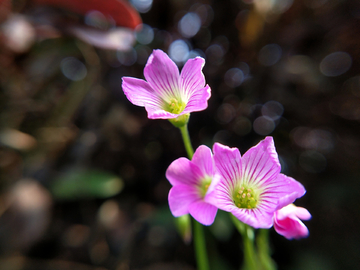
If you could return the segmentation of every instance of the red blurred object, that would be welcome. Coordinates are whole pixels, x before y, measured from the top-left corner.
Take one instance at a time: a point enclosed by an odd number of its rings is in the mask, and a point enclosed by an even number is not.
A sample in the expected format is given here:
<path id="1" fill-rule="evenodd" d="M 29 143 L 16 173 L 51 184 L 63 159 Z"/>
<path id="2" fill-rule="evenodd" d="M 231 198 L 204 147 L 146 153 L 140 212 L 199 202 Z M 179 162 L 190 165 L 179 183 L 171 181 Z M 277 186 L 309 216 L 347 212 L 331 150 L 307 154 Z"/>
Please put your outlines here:
<path id="1" fill-rule="evenodd" d="M 11 4 L 10 0 L 0 0 L 0 22 L 4 21 L 10 13 L 11 11 Z"/>
<path id="2" fill-rule="evenodd" d="M 34 3 L 48 5 L 66 9 L 71 11 L 77 13 L 84 15 L 90 11 L 96 10 L 102 13 L 106 16 L 110 16 L 113 18 L 117 25 L 132 28 L 130 29 L 135 29 L 137 25 L 142 23 L 141 17 L 134 7 L 131 6 L 127 1 L 121 0 L 73 0 L 69 1 L 59 0 L 33 0 Z"/>

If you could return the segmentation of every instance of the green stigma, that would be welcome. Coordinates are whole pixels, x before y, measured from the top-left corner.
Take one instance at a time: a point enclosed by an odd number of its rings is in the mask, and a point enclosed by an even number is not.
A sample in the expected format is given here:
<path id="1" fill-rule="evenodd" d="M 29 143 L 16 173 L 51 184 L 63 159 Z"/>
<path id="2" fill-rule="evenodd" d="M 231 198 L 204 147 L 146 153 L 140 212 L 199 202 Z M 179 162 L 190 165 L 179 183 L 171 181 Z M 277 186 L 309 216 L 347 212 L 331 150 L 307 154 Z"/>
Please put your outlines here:
<path id="1" fill-rule="evenodd" d="M 164 110 L 174 114 L 179 114 L 185 109 L 186 105 L 186 103 L 182 102 L 179 98 L 179 100 L 175 98 L 171 98 L 170 101 L 164 104 Z"/>
<path id="2" fill-rule="evenodd" d="M 212 179 L 210 176 L 207 176 L 203 178 L 200 182 L 201 183 L 199 187 L 201 197 L 204 198 L 209 187 L 211 183 Z"/>
<path id="3" fill-rule="evenodd" d="M 253 189 L 242 186 L 234 195 L 233 198 L 234 204 L 239 208 L 252 209 L 256 208 L 258 201 L 258 196 L 253 190 Z"/>

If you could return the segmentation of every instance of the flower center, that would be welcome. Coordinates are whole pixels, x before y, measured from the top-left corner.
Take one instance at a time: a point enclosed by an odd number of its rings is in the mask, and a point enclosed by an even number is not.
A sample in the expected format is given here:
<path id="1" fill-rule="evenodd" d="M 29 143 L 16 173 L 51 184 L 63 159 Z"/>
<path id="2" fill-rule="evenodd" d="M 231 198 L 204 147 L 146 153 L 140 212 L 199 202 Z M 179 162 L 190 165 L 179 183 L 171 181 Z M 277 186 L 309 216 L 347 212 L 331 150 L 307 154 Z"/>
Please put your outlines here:
<path id="1" fill-rule="evenodd" d="M 208 176 L 204 177 L 200 182 L 200 184 L 199 188 L 201 197 L 204 198 L 209 187 L 211 183 L 212 179 L 210 176 Z"/>
<path id="2" fill-rule="evenodd" d="M 234 199 L 233 200 L 235 204 L 238 208 L 252 209 L 256 207 L 258 202 L 258 196 L 253 190 L 253 189 L 242 186 L 234 195 L 233 197 Z"/>
<path id="3" fill-rule="evenodd" d="M 167 103 L 165 103 L 164 110 L 168 111 L 169 112 L 174 114 L 178 114 L 182 112 L 185 109 L 186 105 L 185 103 L 180 100 L 179 100 L 175 98 L 171 98 L 169 102 Z"/>

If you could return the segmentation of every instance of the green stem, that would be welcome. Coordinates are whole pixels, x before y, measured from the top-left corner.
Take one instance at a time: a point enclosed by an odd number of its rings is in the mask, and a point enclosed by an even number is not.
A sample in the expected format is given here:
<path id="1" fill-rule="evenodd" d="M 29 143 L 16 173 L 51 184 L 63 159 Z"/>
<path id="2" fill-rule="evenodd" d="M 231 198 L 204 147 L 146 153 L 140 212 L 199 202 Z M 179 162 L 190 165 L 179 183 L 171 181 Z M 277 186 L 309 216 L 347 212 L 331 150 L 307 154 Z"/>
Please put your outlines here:
<path id="1" fill-rule="evenodd" d="M 195 253 L 197 264 L 198 270 L 209 270 L 209 266 L 207 253 L 206 246 L 205 237 L 204 233 L 203 226 L 195 220 L 194 221 L 194 239 Z M 194 150 L 193 149 L 188 131 L 187 124 L 186 124 L 178 128 L 180 129 L 184 144 L 188 157 L 191 160 L 194 154 Z"/>
<path id="2" fill-rule="evenodd" d="M 269 238 L 269 230 L 265 229 L 260 229 L 256 239 L 257 247 L 258 247 L 259 259 L 262 266 L 262 269 L 267 270 L 276 270 L 277 268 L 275 263 L 271 257 L 270 255 Z"/>
<path id="3" fill-rule="evenodd" d="M 254 229 L 250 226 L 239 221 L 235 216 L 231 214 L 231 218 L 235 226 L 238 230 L 241 235 L 242 235 L 244 248 L 244 260 L 242 269 L 245 270 L 258 270 L 256 254 L 254 243 Z"/>
<path id="4" fill-rule="evenodd" d="M 209 268 L 208 258 L 206 250 L 206 246 L 204 233 L 203 226 L 195 220 L 194 221 L 194 241 L 196 257 L 197 262 L 198 270 L 208 270 Z"/>
<path id="5" fill-rule="evenodd" d="M 187 126 L 187 124 L 186 124 L 183 126 L 178 128 L 180 129 L 184 144 L 187 154 L 190 160 L 192 159 L 194 152 L 193 148 L 192 147 L 190 138 Z"/>

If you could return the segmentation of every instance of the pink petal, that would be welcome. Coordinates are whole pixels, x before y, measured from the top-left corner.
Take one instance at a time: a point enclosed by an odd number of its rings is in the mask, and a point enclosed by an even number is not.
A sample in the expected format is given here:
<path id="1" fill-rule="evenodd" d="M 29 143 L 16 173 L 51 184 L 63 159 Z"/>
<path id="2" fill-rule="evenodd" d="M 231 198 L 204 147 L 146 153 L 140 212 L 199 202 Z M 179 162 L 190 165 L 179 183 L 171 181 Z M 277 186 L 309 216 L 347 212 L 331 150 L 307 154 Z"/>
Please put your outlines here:
<path id="1" fill-rule="evenodd" d="M 225 186 L 229 188 L 233 188 L 236 180 L 240 179 L 241 165 L 242 162 L 239 150 L 236 148 L 230 148 L 219 143 L 215 143 L 213 147 L 215 165 L 219 172 L 225 182 Z"/>
<path id="2" fill-rule="evenodd" d="M 277 205 L 275 210 L 279 209 L 294 202 L 298 198 L 302 197 L 306 191 L 304 187 L 299 182 L 292 178 L 282 174 L 280 174 L 270 183 L 266 183 L 265 187 L 264 192 L 261 196 L 261 199 L 266 199 L 276 203 Z"/>
<path id="3" fill-rule="evenodd" d="M 145 109 L 147 110 L 149 120 L 150 119 L 170 119 L 175 118 L 179 116 L 178 114 L 173 114 L 162 109 L 158 109 L 154 110 L 154 108 L 145 105 Z"/>
<path id="4" fill-rule="evenodd" d="M 162 102 L 154 93 L 154 91 L 147 82 L 143 80 L 130 77 L 122 77 L 122 87 L 125 94 L 129 101 L 135 105 L 145 107 L 143 106 L 147 106 L 150 108 L 154 108 L 154 110 L 161 108 Z"/>
<path id="5" fill-rule="evenodd" d="M 215 205 L 220 209 L 228 212 L 232 212 L 233 210 L 238 209 L 232 200 L 232 196 L 233 190 L 227 183 L 223 178 L 218 185 L 216 187 L 215 192 L 216 200 L 216 204 Z"/>
<path id="6" fill-rule="evenodd" d="M 194 154 L 192 159 L 192 163 L 198 167 L 200 169 L 204 176 L 206 175 L 211 176 L 214 174 L 214 163 L 211 150 L 210 148 L 204 145 L 200 145 L 196 150 Z"/>
<path id="7" fill-rule="evenodd" d="M 211 95 L 211 90 L 209 86 L 208 85 L 203 88 L 196 89 L 196 91 L 194 91 L 190 97 L 184 110 L 182 113 L 186 113 L 198 111 L 202 111 L 208 107 L 208 102 L 207 102 Z"/>
<path id="8" fill-rule="evenodd" d="M 301 238 L 306 237 L 310 234 L 307 228 L 303 223 L 302 221 L 297 218 L 292 218 L 288 217 L 282 220 L 277 220 L 275 216 L 274 228 L 276 232 L 282 235 L 288 239 L 293 239 L 293 238 L 297 239 Z"/>
<path id="9" fill-rule="evenodd" d="M 154 90 L 156 94 L 160 97 L 165 101 L 169 101 L 169 98 L 173 97 L 180 98 L 179 85 L 179 72 L 178 68 L 175 63 L 171 60 L 167 54 L 160 50 L 154 50 L 148 59 L 147 63 L 144 69 L 144 75 L 147 81 Z"/>
<path id="10" fill-rule="evenodd" d="M 217 173 L 212 176 L 212 180 L 210 186 L 209 186 L 205 196 L 204 199 L 207 202 L 211 204 L 216 205 L 217 198 L 217 194 L 216 189 L 221 180 L 221 176 Z"/>
<path id="11" fill-rule="evenodd" d="M 215 217 L 217 213 L 217 208 L 214 206 L 203 201 L 199 200 L 194 202 L 189 205 L 189 212 L 194 218 L 196 220 L 200 223 L 204 225 L 211 225 L 214 221 Z"/>
<path id="12" fill-rule="evenodd" d="M 243 155 L 242 160 L 243 181 L 246 183 L 253 183 L 260 187 L 273 179 L 280 173 L 280 165 L 272 137 L 267 137 L 261 141 L 255 146 L 251 148 Z"/>
<path id="13" fill-rule="evenodd" d="M 171 188 L 168 197 L 169 204 L 170 210 L 175 217 L 181 216 L 189 213 L 189 205 L 195 201 L 200 199 L 200 197 L 196 188 L 185 185 L 178 185 Z"/>
<path id="14" fill-rule="evenodd" d="M 242 209 L 235 207 L 233 211 L 231 211 L 234 216 L 244 223 L 248 224 L 254 228 L 268 228 L 272 227 L 273 223 L 273 213 L 270 213 L 262 211 L 257 208 L 253 209 Z"/>
<path id="15" fill-rule="evenodd" d="M 166 172 L 166 177 L 173 186 L 180 185 L 178 184 L 183 184 L 196 187 L 195 186 L 199 183 L 199 180 L 203 177 L 202 173 L 199 168 L 186 158 L 179 158 L 172 162 L 168 168 Z"/>
<path id="16" fill-rule="evenodd" d="M 184 113 L 203 110 L 207 108 L 208 104 L 207 102 L 211 95 L 211 89 L 207 84 L 205 87 L 205 78 L 202 72 L 202 69 L 205 63 L 204 59 L 200 57 L 196 57 L 196 58 L 188 60 L 185 64 L 181 72 L 180 77 L 180 88 L 188 101 L 187 105 L 184 111 Z"/>
<path id="17" fill-rule="evenodd" d="M 302 220 L 308 220 L 312 218 L 312 217 L 309 211 L 306 209 L 302 207 L 296 207 L 296 208 L 295 212 L 294 212 L 296 216 Z"/>
<path id="18" fill-rule="evenodd" d="M 302 222 L 298 217 L 302 216 L 306 219 L 310 219 L 311 217 L 310 213 L 306 209 L 301 207 L 297 207 L 292 204 L 286 206 L 275 212 L 274 217 L 274 227 L 277 232 L 285 237 L 289 239 L 296 239 L 308 236 L 309 232 L 306 226 Z"/>
<path id="19" fill-rule="evenodd" d="M 148 119 L 169 119 L 177 117 L 178 115 L 168 112 L 162 109 L 164 101 L 160 97 L 156 95 L 151 87 L 147 82 L 143 80 L 130 77 L 122 77 L 122 86 L 123 90 L 129 101 L 135 105 L 145 107 L 148 114 Z"/>
<path id="20" fill-rule="evenodd" d="M 191 97 L 193 92 L 194 92 L 198 89 L 203 88 L 205 85 L 205 78 L 203 73 L 202 72 L 202 68 L 203 68 L 205 64 L 205 60 L 204 59 L 200 57 L 195 57 L 197 58 L 190 59 L 186 62 L 181 72 L 180 77 L 180 87 L 184 90 L 184 94 L 189 98 Z"/>

